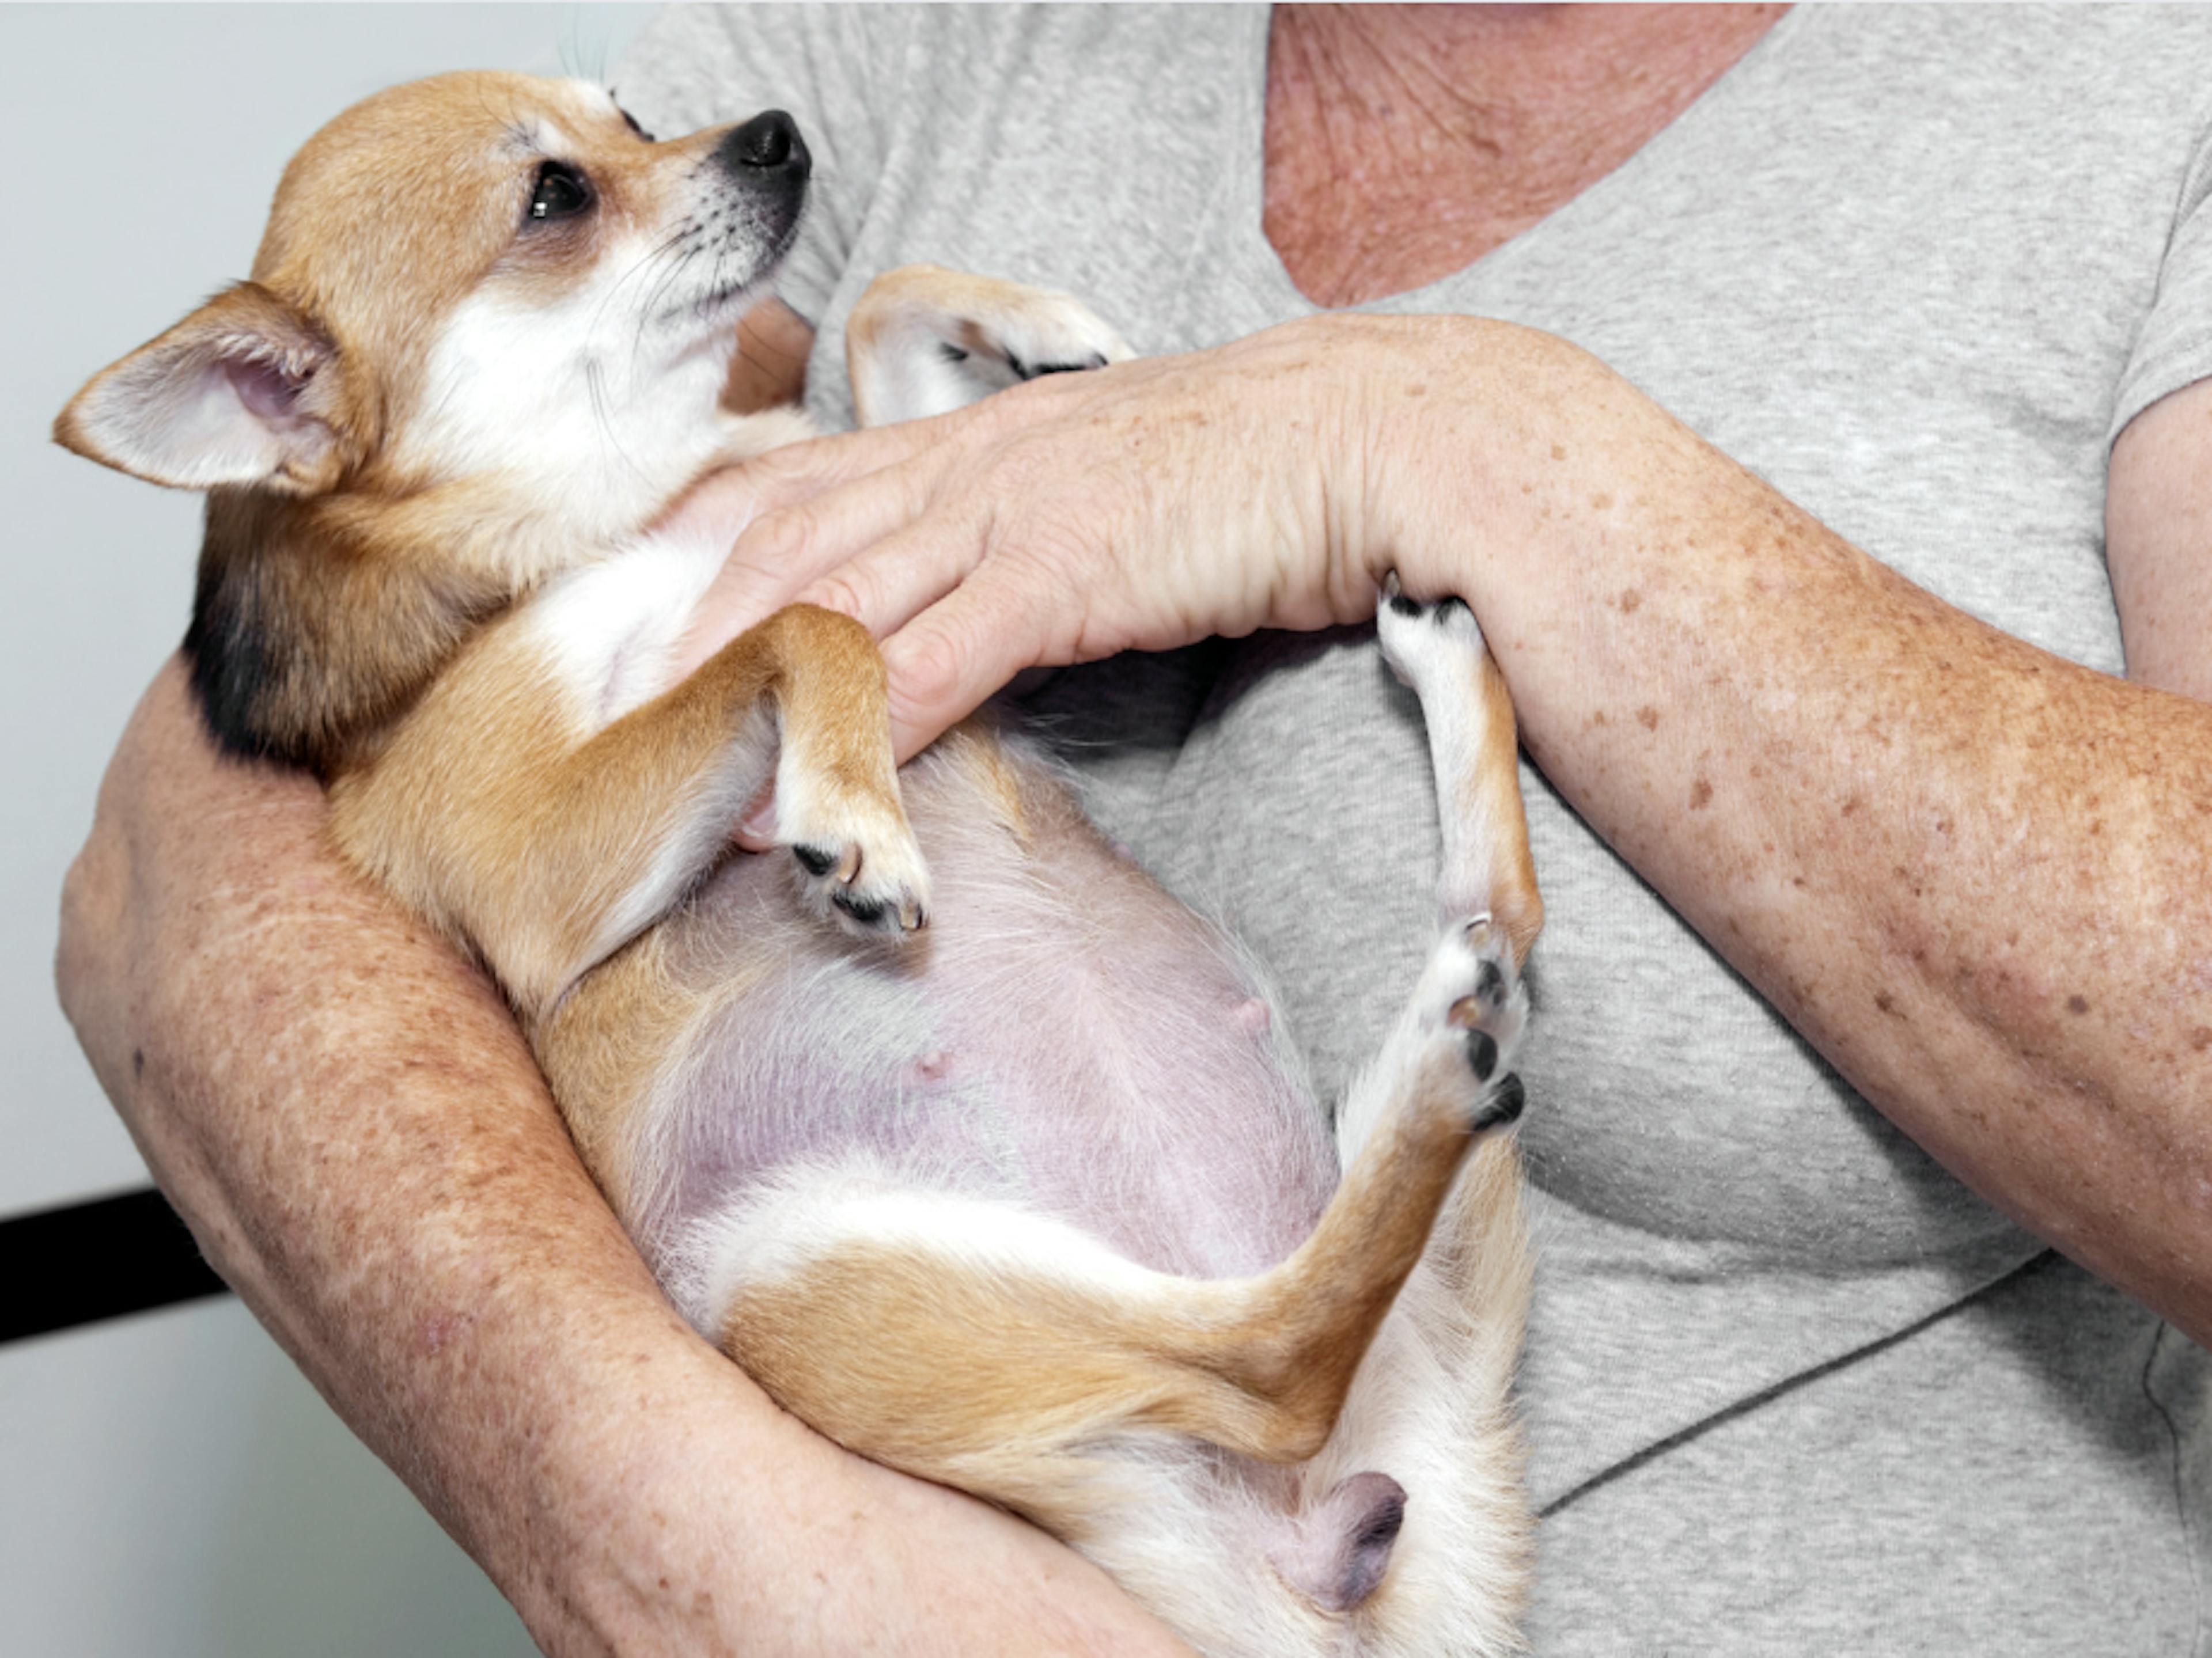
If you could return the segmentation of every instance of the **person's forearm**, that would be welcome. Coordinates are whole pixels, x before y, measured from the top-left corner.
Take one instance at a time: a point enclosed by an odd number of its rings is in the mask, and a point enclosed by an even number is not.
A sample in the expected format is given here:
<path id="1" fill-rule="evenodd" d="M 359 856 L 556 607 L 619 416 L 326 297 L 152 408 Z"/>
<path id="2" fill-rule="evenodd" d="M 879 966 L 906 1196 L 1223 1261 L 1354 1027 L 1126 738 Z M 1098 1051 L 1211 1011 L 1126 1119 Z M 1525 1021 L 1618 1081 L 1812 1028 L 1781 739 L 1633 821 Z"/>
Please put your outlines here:
<path id="1" fill-rule="evenodd" d="M 1528 750 L 1572 804 L 1878 1106 L 1979 1192 L 2207 1341 L 2212 1333 L 2212 971 L 2191 941 L 2212 933 L 2212 709 L 2072 666 L 1972 620 L 1850 548 L 1583 352 L 1536 331 L 1472 318 L 1308 318 L 1214 349 L 1030 382 L 960 413 L 798 447 L 747 476 L 730 604 L 738 622 L 795 596 L 850 611 L 882 635 L 902 754 L 921 746 L 1023 669 L 1273 628 L 1304 629 L 1370 616 L 1377 582 L 1394 568 L 1416 598 L 1456 592 L 1472 602 L 1511 688 Z"/>
<path id="2" fill-rule="evenodd" d="M 310 780 L 258 771 L 212 789 L 173 665 L 142 706 L 111 774 L 166 768 L 162 794 L 197 827 L 159 867 L 130 841 L 166 829 L 112 799 L 70 883 L 58 970 L 64 1001 L 142 1149 L 216 1265 L 344 1416 L 533 1616 L 541 1634 L 562 1627 L 559 1609 L 531 1607 L 532 1559 L 586 1540 L 526 1535 L 574 1524 L 535 1494 L 560 1486 L 559 1458 L 589 1454 L 589 1411 L 616 1365 L 625 1393 L 673 1394 L 696 1382 L 690 1349 L 704 1351 L 660 1298 L 576 1160 L 512 1023 L 487 984 L 346 872 L 321 841 L 321 794 Z M 123 950 L 170 964 L 153 979 L 125 976 L 94 957 Z"/>
<path id="3" fill-rule="evenodd" d="M 1572 805 L 1873 1102 L 1978 1192 L 2206 1341 L 2212 1340 L 2212 708 L 2082 670 L 1976 622 L 1857 552 L 1583 355 L 1548 337 L 1467 320 L 1437 320 L 1376 337 L 1383 363 L 1401 355 L 1431 390 L 1387 420 L 1370 492 L 1376 546 L 1389 546 L 1411 587 L 1466 592 L 1510 683 L 1528 752 Z"/>
<path id="4" fill-rule="evenodd" d="M 214 759 L 173 663 L 143 700 L 112 767 L 95 830 L 68 884 L 58 974 L 65 1006 L 143 1151 L 214 1261 L 344 1417 L 495 1578 L 549 1651 L 803 1653 L 882 1649 L 896 1640 L 915 1653 L 1181 1652 L 1088 1565 L 1018 1521 L 850 1457 L 790 1419 L 677 1317 L 586 1175 L 506 1009 L 480 975 L 344 868 L 324 841 L 321 793 L 309 780 Z"/>

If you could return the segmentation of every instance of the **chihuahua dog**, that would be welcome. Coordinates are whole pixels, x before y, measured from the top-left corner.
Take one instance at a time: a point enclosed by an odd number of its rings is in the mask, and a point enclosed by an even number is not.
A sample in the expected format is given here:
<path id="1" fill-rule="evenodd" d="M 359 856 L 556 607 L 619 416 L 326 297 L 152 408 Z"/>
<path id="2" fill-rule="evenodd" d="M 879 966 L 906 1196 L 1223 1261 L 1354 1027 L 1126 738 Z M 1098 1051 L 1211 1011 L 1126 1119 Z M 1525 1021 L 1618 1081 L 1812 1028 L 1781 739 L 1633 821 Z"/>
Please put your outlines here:
<path id="1" fill-rule="evenodd" d="M 684 1314 L 785 1406 L 853 1450 L 1000 1503 L 1068 1540 L 1209 1655 L 1486 1654 L 1513 1649 L 1527 1531 L 1508 1399 L 1528 1282 L 1510 1124 L 1520 1110 L 1521 961 L 1540 924 L 1504 688 L 1467 607 L 1387 592 L 1378 617 L 1384 658 L 1420 696 L 1446 827 L 1439 934 L 1401 1017 L 1328 1126 L 1245 957 L 1094 831 L 1044 751 L 987 714 L 895 769 L 880 659 L 857 623 L 804 605 L 774 614 L 678 682 L 669 665 L 725 548 L 651 527 L 700 477 L 810 433 L 795 410 L 738 416 L 718 407 L 741 313 L 763 297 L 800 220 L 809 154 L 785 115 L 656 143 L 593 86 L 465 74 L 397 88 L 347 111 L 286 169 L 251 276 L 91 380 L 57 421 L 58 441 L 109 466 L 210 495 L 188 656 L 199 705 L 225 749 L 311 769 L 328 784 L 337 841 L 353 863 L 478 955 L 510 998 L 592 1173 Z M 1013 377 L 1127 356 L 1113 331 L 1066 296 L 919 266 L 880 277 L 850 319 L 851 371 L 864 419 L 895 420 L 956 406 Z M 738 855 L 732 831 L 772 781 L 779 855 Z"/>

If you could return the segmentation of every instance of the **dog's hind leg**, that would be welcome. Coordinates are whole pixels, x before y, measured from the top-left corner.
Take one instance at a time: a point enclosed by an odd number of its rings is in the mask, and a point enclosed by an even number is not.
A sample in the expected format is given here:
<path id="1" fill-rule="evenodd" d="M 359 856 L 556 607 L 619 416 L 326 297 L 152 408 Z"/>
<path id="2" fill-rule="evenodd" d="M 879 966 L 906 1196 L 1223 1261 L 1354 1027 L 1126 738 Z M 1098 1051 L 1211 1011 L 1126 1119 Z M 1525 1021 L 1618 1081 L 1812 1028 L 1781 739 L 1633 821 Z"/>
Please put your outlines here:
<path id="1" fill-rule="evenodd" d="M 1510 1388 L 1525 1324 L 1532 1278 L 1518 1155 L 1512 1136 L 1498 1133 L 1479 1142 L 1446 1197 L 1428 1242 L 1347 1396 L 1336 1433 L 1315 1466 L 1314 1479 L 1343 1491 L 1386 1478 L 1408 1492 L 1404 1534 L 1381 1544 L 1398 1606 L 1425 1606 L 1435 1628 L 1454 1628 L 1453 1650 L 1513 1649 L 1510 1615 L 1525 1591 L 1528 1538 Z M 1419 695 L 1435 771 L 1443 847 L 1437 888 L 1439 929 L 1422 988 L 1376 1060 L 1355 1083 L 1338 1116 L 1340 1155 L 1352 1163 L 1400 1111 L 1397 1078 L 1441 963 L 1476 959 L 1474 1008 L 1496 1046 L 1493 1114 L 1517 1113 L 1522 1094 L 1514 1071 L 1528 1004 L 1518 970 L 1542 919 L 1528 853 L 1510 702 L 1470 610 L 1455 598 L 1423 605 L 1405 595 L 1389 581 L 1376 623 L 1386 659 Z M 1307 1593 L 1369 1580 L 1382 1568 L 1372 1552 L 1349 1546 L 1289 1555 L 1283 1566 Z"/>
<path id="2" fill-rule="evenodd" d="M 849 1172 L 793 1175 L 702 1228 L 690 1250 L 702 1283 L 689 1302 L 729 1352 L 785 1406 L 848 1447 L 901 1468 L 978 1491 L 1073 1536 L 1097 1500 L 1099 1446 L 1127 1436 L 1182 1436 L 1272 1462 L 1309 1458 L 1326 1442 L 1361 1358 L 1417 1260 L 1469 1147 L 1518 1108 L 1502 1068 L 1519 1033 L 1520 1004 L 1493 1002 L 1486 988 L 1501 975 L 1502 943 L 1480 950 L 1464 939 L 1438 950 L 1386 1054 L 1385 1111 L 1307 1241 L 1277 1268 L 1247 1280 L 1178 1279 L 1138 1266 L 1062 1222 L 980 1199 L 923 1192 Z"/>
<path id="3" fill-rule="evenodd" d="M 1427 730 L 1437 787 L 1443 850 L 1438 887 L 1439 921 L 1446 929 L 1487 916 L 1510 939 L 1514 965 L 1520 967 L 1542 925 L 1542 906 L 1534 876 L 1520 787 L 1515 722 L 1510 696 L 1471 610 L 1455 597 L 1423 604 L 1402 593 L 1394 573 L 1386 581 L 1376 627 L 1386 661 L 1418 695 Z"/>
<path id="4" fill-rule="evenodd" d="M 1462 959 L 1474 961 L 1475 994 L 1464 1013 L 1485 1048 L 1486 1072 L 1517 1106 L 1520 1084 L 1512 1073 L 1528 1005 L 1519 971 L 1542 920 L 1518 783 L 1517 750 L 1510 700 L 1471 610 L 1455 598 L 1424 604 L 1403 595 L 1394 575 L 1386 580 L 1376 628 L 1386 662 L 1418 695 L 1427 730 L 1440 813 L 1443 851 L 1437 885 L 1438 933 L 1423 981 L 1378 1057 L 1357 1078 L 1338 1114 L 1338 1145 L 1346 1166 L 1352 1165 L 1372 1128 L 1396 1111 L 1408 1051 L 1418 1049 L 1432 978 L 1458 973 Z"/>

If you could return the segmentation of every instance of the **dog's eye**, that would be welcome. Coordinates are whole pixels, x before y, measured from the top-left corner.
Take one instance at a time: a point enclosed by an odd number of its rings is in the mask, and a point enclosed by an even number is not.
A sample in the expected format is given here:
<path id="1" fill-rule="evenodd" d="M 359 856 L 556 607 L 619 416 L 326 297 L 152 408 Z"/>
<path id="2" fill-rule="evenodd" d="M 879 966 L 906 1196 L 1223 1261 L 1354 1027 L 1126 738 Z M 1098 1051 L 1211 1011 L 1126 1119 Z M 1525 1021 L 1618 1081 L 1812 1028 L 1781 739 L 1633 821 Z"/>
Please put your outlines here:
<path id="1" fill-rule="evenodd" d="M 593 199 L 588 182 L 580 171 L 564 163 L 548 160 L 540 166 L 527 214 L 529 221 L 538 222 L 572 216 L 589 210 Z"/>

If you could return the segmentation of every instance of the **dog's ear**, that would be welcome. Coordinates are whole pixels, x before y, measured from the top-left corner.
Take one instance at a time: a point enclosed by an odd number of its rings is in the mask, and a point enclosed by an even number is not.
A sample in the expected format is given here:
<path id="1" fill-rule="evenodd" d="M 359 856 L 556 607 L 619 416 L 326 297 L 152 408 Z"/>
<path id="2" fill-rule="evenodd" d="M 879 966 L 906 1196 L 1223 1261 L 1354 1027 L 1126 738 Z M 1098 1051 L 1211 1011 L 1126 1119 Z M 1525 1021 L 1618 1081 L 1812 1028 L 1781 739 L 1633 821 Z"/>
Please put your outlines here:
<path id="1" fill-rule="evenodd" d="M 257 283 L 242 282 L 224 291 L 176 325 L 94 376 L 66 406 L 53 425 L 54 440 L 78 454 L 158 483 L 200 489 L 225 485 L 258 485 L 295 496 L 318 494 L 336 482 L 342 464 L 337 428 L 338 353 L 327 335 L 303 312 Z"/>

